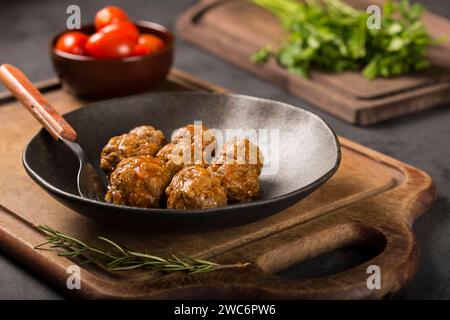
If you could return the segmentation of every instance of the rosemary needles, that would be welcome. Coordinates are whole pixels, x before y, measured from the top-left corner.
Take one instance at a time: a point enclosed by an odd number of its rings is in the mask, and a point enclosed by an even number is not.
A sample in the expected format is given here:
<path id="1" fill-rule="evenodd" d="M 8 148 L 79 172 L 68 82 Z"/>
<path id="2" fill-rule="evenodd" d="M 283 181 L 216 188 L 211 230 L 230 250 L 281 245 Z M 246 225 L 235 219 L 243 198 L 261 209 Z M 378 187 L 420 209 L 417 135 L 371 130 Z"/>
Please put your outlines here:
<path id="1" fill-rule="evenodd" d="M 220 264 L 180 254 L 177 255 L 173 254 L 166 258 L 161 257 L 149 254 L 145 252 L 138 252 L 122 246 L 107 238 L 101 237 L 97 238 L 105 243 L 105 249 L 99 247 L 91 246 L 80 240 L 44 225 L 41 225 L 36 228 L 46 236 L 47 241 L 34 248 L 42 250 L 48 248 L 56 250 L 59 248 L 65 250 L 57 253 L 60 256 L 72 258 L 82 257 L 83 259 L 80 264 L 96 263 L 107 270 L 111 271 L 115 271 L 137 269 L 141 269 L 168 272 L 182 271 L 192 274 L 209 272 L 221 269 L 238 268 L 246 267 L 250 263 Z"/>

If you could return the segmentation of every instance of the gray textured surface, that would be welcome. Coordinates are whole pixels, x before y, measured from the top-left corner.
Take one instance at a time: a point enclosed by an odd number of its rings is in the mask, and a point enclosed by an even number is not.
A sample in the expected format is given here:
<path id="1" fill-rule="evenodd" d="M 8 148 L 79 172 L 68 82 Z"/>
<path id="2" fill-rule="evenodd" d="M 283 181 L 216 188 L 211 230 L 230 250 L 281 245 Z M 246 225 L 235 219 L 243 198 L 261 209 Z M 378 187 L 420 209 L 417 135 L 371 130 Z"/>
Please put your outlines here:
<path id="1" fill-rule="evenodd" d="M 108 219 L 117 218 L 125 222 L 134 219 L 148 225 L 166 225 L 173 230 L 185 229 L 189 225 L 194 227 L 209 226 L 231 224 L 240 224 L 279 212 L 303 198 L 330 178 L 337 170 L 340 160 L 339 146 L 336 137 L 332 131 L 319 117 L 307 111 L 276 101 L 232 94 L 216 94 L 200 92 L 166 92 L 120 98 L 113 101 L 96 102 L 95 107 L 82 108 L 65 115 L 65 119 L 77 130 L 77 141 L 92 164 L 99 164 L 100 151 L 108 139 L 129 130 L 138 124 L 149 123 L 163 132 L 167 138 L 174 128 L 179 128 L 200 118 L 209 128 L 219 129 L 224 135 L 214 134 L 219 145 L 230 138 L 228 129 L 260 128 L 269 131 L 270 137 L 269 143 L 261 143 L 256 131 L 244 133 L 254 142 L 258 144 L 264 156 L 265 167 L 262 171 L 260 180 L 261 190 L 258 201 L 236 204 L 212 209 L 208 214 L 204 210 L 172 210 L 169 215 L 166 209 L 125 207 L 107 203 L 102 203 L 95 206 L 79 196 L 76 184 L 70 178 L 76 176 L 79 169 L 78 160 L 68 161 L 71 156 L 69 149 L 63 147 L 47 135 L 39 134 L 24 150 L 24 166 L 30 174 L 43 188 L 52 193 L 64 203 L 72 205 L 74 210 L 93 219 L 101 217 Z M 281 152 L 280 157 L 276 157 L 278 148 L 289 152 Z M 276 129 L 279 138 L 271 140 Z"/>
<path id="2" fill-rule="evenodd" d="M 226 87 L 238 93 L 270 98 L 300 106 L 316 113 L 325 119 L 339 134 L 418 167 L 426 171 L 433 177 L 438 189 L 439 197 L 434 207 L 426 214 L 417 220 L 414 227 L 422 252 L 422 265 L 413 282 L 398 294 L 396 298 L 437 299 L 450 299 L 450 125 L 450 105 L 442 106 L 418 114 L 387 122 L 368 128 L 355 127 L 342 122 L 275 87 L 208 54 L 178 39 L 175 65 L 202 78 Z M 145 0 L 121 1 L 86 1 L 66 0 L 38 1 L 25 0 L 21 1 L 2 1 L 2 7 L 0 11 L 0 62 L 15 64 L 27 73 L 34 82 L 54 76 L 47 54 L 47 42 L 51 35 L 64 27 L 66 6 L 77 3 L 82 9 L 83 23 L 88 22 L 98 9 L 108 4 L 116 4 L 126 9 L 133 18 L 154 20 L 167 26 L 173 30 L 175 17 L 197 1 L 191 0 L 150 1 Z M 33 276 L 31 270 L 23 268 L 0 251 L 0 298 L 7 299 L 21 298 L 28 299 L 54 299 L 63 297 L 43 281 Z M 450 5 L 449 1 L 433 0 L 423 1 L 431 11 L 450 18 Z"/>

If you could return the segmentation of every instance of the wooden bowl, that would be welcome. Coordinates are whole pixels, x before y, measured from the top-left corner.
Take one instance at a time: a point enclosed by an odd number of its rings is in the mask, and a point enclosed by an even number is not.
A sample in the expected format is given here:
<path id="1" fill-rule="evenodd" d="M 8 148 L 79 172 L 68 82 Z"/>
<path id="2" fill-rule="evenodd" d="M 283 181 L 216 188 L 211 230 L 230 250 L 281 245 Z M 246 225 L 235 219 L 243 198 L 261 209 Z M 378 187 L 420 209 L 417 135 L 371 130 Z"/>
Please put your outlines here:
<path id="1" fill-rule="evenodd" d="M 144 21 L 135 22 L 141 33 L 153 34 L 161 38 L 166 45 L 161 51 L 145 56 L 136 56 L 119 59 L 100 59 L 67 53 L 54 49 L 56 41 L 65 31 L 60 33 L 53 38 L 50 44 L 50 54 L 54 68 L 64 87 L 77 96 L 87 98 L 109 98 L 139 93 L 152 88 L 164 81 L 173 63 L 174 49 L 174 35 L 163 26 L 152 22 Z M 80 31 L 90 35 L 96 31 L 92 24 L 82 27 Z"/>

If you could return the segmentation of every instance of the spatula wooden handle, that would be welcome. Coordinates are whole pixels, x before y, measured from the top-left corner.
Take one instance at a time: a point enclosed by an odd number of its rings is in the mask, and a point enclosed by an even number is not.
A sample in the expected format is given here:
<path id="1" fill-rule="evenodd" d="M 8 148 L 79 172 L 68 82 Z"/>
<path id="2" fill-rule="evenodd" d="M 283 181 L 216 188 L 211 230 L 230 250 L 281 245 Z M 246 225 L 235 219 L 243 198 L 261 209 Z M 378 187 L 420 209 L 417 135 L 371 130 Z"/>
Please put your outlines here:
<path id="1" fill-rule="evenodd" d="M 64 138 L 73 142 L 76 138 L 76 132 L 54 108 L 49 103 L 25 75 L 17 68 L 8 64 L 2 64 L 0 67 L 0 79 L 7 89 L 16 97 L 18 101 L 28 109 L 33 115 L 55 139 Z"/>

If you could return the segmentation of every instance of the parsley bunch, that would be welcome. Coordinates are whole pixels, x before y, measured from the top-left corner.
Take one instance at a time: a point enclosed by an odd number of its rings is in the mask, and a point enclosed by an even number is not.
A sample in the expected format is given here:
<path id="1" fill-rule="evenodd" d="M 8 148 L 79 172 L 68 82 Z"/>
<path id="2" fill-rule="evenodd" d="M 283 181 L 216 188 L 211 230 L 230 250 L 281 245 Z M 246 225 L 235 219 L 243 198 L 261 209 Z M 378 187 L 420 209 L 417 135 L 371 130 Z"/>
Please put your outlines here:
<path id="1" fill-rule="evenodd" d="M 293 0 L 250 0 L 255 4 L 260 6 L 276 14 L 290 34 L 288 41 L 279 49 L 275 51 L 268 45 L 257 52 L 252 57 L 252 61 L 259 63 L 265 62 L 270 56 L 274 56 L 280 64 L 292 72 L 307 78 L 311 65 L 315 65 L 324 70 L 334 72 L 341 72 L 347 70 L 361 70 L 365 78 L 372 79 L 379 77 L 391 77 L 427 68 L 430 64 L 426 56 L 426 48 L 434 42 L 420 19 L 424 9 L 420 4 L 410 5 L 408 0 L 404 0 L 398 3 L 390 1 L 385 2 L 381 19 L 380 29 L 373 28 L 369 29 L 367 24 L 370 14 L 355 9 L 340 0 L 307 0 L 300 2 Z"/>

